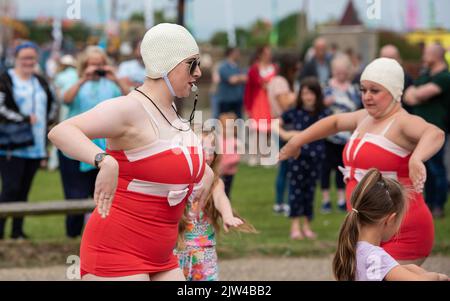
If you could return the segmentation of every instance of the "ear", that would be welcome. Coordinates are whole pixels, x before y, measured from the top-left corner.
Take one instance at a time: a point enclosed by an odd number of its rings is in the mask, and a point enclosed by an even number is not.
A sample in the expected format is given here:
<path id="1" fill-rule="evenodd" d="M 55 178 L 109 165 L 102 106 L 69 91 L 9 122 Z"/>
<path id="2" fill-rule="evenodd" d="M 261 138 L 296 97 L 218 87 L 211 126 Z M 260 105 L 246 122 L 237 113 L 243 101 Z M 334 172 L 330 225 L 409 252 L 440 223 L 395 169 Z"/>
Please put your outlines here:
<path id="1" fill-rule="evenodd" d="M 385 218 L 385 224 L 386 226 L 390 226 L 396 223 L 397 213 L 393 213 L 389 215 Z"/>

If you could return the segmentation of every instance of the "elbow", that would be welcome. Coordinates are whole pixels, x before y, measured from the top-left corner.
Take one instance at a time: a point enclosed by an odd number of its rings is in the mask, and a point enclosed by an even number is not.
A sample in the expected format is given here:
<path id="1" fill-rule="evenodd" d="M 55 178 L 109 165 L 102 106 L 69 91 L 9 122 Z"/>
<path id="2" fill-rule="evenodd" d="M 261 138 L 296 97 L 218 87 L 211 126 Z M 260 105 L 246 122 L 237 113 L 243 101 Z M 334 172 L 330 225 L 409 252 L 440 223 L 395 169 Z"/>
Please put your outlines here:
<path id="1" fill-rule="evenodd" d="M 437 134 L 436 134 L 438 142 L 439 140 L 442 146 L 443 145 L 444 145 L 446 137 L 446 133 L 441 129 L 437 129 Z"/>
<path id="2" fill-rule="evenodd" d="M 54 144 L 55 141 L 54 141 L 56 137 L 56 133 L 55 133 L 58 126 L 58 125 L 56 126 L 50 130 L 50 131 L 47 136 L 48 139 Z"/>
<path id="3" fill-rule="evenodd" d="M 51 129 L 47 136 L 48 138 L 52 143 L 54 145 L 57 147 L 58 147 L 59 143 L 59 139 L 61 136 L 61 124 L 59 124 Z"/>

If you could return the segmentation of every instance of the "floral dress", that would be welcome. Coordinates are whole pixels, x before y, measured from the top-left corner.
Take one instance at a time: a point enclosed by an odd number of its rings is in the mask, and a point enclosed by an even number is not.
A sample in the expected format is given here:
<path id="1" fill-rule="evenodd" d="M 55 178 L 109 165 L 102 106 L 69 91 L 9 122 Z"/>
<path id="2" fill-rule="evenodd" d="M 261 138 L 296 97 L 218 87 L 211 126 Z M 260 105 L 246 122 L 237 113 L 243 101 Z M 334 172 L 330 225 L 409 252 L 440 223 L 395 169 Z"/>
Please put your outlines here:
<path id="1" fill-rule="evenodd" d="M 198 203 L 192 203 L 188 202 L 187 208 L 189 213 L 188 218 L 188 223 L 186 231 L 184 235 L 184 248 L 176 251 L 179 261 L 180 266 L 185 276 L 187 281 L 218 281 L 218 267 L 217 260 L 215 232 L 214 228 L 202 210 L 196 215 Z"/>

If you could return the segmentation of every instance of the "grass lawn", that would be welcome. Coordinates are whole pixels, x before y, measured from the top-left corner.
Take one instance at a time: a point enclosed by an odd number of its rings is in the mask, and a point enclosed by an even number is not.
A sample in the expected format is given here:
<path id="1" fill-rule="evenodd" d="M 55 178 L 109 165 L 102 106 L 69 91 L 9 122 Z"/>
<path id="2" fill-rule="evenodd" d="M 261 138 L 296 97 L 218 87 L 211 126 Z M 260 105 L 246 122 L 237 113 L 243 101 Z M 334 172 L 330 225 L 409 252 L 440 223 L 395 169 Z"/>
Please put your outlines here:
<path id="1" fill-rule="evenodd" d="M 316 191 L 315 212 L 315 219 L 312 224 L 319 237 L 316 241 L 293 241 L 289 239 L 289 229 L 290 223 L 288 218 L 273 213 L 272 208 L 274 201 L 274 182 L 276 174 L 276 169 L 241 165 L 239 171 L 234 180 L 232 194 L 232 203 L 242 216 L 248 220 L 259 230 L 260 234 L 243 234 L 235 233 L 224 235 L 222 231 L 219 240 L 218 249 L 220 258 L 230 258 L 246 256 L 321 256 L 330 254 L 334 252 L 338 233 L 344 214 L 337 211 L 327 215 L 323 215 L 319 212 L 320 204 L 320 190 Z M 25 223 L 25 231 L 33 239 L 25 244 L 33 247 L 35 251 L 30 251 L 22 253 L 20 257 L 34 256 L 35 252 L 46 253 L 59 249 L 65 252 L 77 252 L 79 240 L 70 240 L 65 237 L 64 216 L 27 217 Z M 30 197 L 30 202 L 36 202 L 50 200 L 63 200 L 63 195 L 59 172 L 40 171 L 34 181 Z M 435 241 L 434 254 L 450 255 L 450 205 L 447 205 L 446 218 L 435 221 L 436 236 Z M 6 242 L 0 245 L 0 262 L 9 257 L 6 253 L 12 252 L 11 247 L 18 244 L 13 242 Z M 7 222 L 6 235 L 10 234 L 10 221 Z M 19 252 L 25 252 L 20 248 L 12 248 Z"/>

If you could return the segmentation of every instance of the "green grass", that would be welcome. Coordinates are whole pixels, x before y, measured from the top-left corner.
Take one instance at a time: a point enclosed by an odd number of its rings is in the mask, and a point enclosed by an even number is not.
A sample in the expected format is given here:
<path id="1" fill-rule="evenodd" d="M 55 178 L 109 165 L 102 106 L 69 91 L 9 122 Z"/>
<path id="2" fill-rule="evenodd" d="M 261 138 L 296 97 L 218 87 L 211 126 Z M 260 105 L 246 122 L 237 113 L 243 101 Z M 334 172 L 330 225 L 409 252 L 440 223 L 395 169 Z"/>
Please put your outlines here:
<path id="1" fill-rule="evenodd" d="M 275 199 L 274 184 L 277 169 L 272 168 L 252 167 L 241 165 L 239 171 L 234 180 L 232 194 L 232 204 L 240 214 L 255 226 L 260 234 L 242 234 L 236 233 L 226 234 L 222 232 L 218 239 L 219 256 L 223 258 L 229 258 L 247 256 L 321 256 L 331 254 L 335 249 L 336 241 L 340 225 L 344 217 L 344 213 L 336 212 L 323 216 L 319 211 L 320 205 L 320 190 L 316 191 L 315 210 L 315 218 L 312 225 L 319 237 L 317 241 L 293 241 L 289 239 L 289 232 L 290 222 L 288 218 L 272 213 L 272 207 Z M 79 240 L 70 240 L 65 237 L 64 215 L 33 217 L 27 217 L 25 221 L 25 232 L 31 236 L 32 240 L 30 244 L 36 247 L 40 244 L 54 245 L 71 245 L 76 249 Z M 30 202 L 36 202 L 50 200 L 63 200 L 63 195 L 59 172 L 40 171 L 34 181 L 30 196 Z M 441 254 L 450 255 L 450 205 L 447 205 L 446 218 L 435 221 L 436 233 L 433 254 Z M 5 233 L 10 234 L 10 220 Z M 332 189 L 332 199 L 336 195 Z"/>

